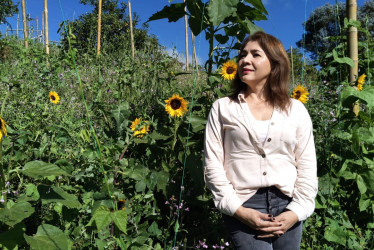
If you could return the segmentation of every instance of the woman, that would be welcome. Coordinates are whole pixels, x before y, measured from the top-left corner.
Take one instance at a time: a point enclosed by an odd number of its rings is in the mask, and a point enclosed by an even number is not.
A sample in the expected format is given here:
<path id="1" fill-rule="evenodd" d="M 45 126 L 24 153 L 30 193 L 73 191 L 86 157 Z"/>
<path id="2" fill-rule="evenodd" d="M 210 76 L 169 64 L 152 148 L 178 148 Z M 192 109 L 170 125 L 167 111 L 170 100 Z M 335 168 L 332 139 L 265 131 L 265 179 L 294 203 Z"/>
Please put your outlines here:
<path id="1" fill-rule="evenodd" d="M 218 99 L 211 108 L 205 133 L 205 164 L 204 174 L 206 185 L 212 192 L 216 207 L 222 212 L 226 227 L 236 249 L 300 249 L 302 222 L 314 212 L 314 201 L 318 188 L 316 158 L 311 119 L 304 105 L 299 101 L 289 98 L 288 91 L 289 73 L 289 62 L 287 54 L 279 40 L 272 36 L 263 32 L 257 32 L 244 40 L 239 52 L 238 63 L 238 73 L 233 83 L 233 96 Z"/>

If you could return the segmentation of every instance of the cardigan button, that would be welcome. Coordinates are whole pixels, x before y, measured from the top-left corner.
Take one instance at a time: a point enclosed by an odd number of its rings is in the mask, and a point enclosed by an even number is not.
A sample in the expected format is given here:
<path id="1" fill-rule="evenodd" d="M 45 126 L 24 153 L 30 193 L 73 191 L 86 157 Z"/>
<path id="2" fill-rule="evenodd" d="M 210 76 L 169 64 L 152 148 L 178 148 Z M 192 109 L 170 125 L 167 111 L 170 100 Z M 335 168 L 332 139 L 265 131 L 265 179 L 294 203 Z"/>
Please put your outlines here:
<path id="1" fill-rule="evenodd" d="M 276 123 L 272 122 L 271 121 L 271 125 L 274 125 Z"/>
<path id="2" fill-rule="evenodd" d="M 265 154 L 260 155 L 263 157 L 261 158 L 265 158 Z"/>
<path id="3" fill-rule="evenodd" d="M 271 140 L 271 138 L 268 138 L 267 141 L 270 142 Z"/>
<path id="4" fill-rule="evenodd" d="M 264 177 L 267 173 L 266 170 L 265 172 L 263 172 Z"/>

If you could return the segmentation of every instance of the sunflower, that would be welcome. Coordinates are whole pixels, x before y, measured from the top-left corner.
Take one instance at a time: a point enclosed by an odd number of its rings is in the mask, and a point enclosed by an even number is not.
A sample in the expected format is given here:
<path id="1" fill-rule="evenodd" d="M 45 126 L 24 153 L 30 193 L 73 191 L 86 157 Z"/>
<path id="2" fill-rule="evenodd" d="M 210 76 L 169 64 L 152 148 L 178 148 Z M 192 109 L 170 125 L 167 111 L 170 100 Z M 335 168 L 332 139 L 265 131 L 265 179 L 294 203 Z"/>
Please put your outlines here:
<path id="1" fill-rule="evenodd" d="M 7 132 L 6 127 L 8 126 L 2 118 L 0 116 L 0 143 L 2 139 L 2 138 L 6 136 L 7 136 Z"/>
<path id="2" fill-rule="evenodd" d="M 131 128 L 132 131 L 134 131 L 134 137 L 142 138 L 142 137 L 150 131 L 149 127 L 150 127 L 149 125 L 145 125 L 143 126 L 139 129 L 138 130 L 136 129 L 137 127 L 141 122 L 141 118 L 136 118 L 132 123 L 130 128 Z M 142 123 L 147 123 L 146 121 Z"/>
<path id="3" fill-rule="evenodd" d="M 234 61 L 230 60 L 229 60 L 222 65 L 220 73 L 224 79 L 229 80 L 233 80 L 235 78 L 237 71 L 237 65 Z"/>
<path id="4" fill-rule="evenodd" d="M 300 101 L 305 104 L 308 100 L 308 96 L 309 94 L 306 88 L 307 87 L 302 86 L 299 84 L 296 88 L 295 87 L 293 91 L 292 98 L 293 98 Z"/>
<path id="5" fill-rule="evenodd" d="M 187 107 L 188 102 L 182 97 L 179 96 L 179 94 L 175 95 L 174 93 L 173 96 L 167 100 L 165 100 L 166 105 L 165 108 L 166 112 L 172 117 L 175 118 L 176 116 L 178 117 L 182 117 L 187 111 L 188 110 Z"/>
<path id="6" fill-rule="evenodd" d="M 366 75 L 364 74 L 363 74 L 358 78 L 357 83 L 357 90 L 360 91 L 363 89 L 363 86 L 365 82 Z"/>
<path id="7" fill-rule="evenodd" d="M 119 200 L 118 199 L 117 204 L 118 209 L 122 210 L 126 210 L 126 206 L 125 206 L 126 204 L 126 200 Z"/>
<path id="8" fill-rule="evenodd" d="M 60 99 L 59 95 L 55 92 L 54 91 L 50 91 L 49 93 L 49 97 L 50 101 L 54 104 L 58 104 L 60 100 Z"/>

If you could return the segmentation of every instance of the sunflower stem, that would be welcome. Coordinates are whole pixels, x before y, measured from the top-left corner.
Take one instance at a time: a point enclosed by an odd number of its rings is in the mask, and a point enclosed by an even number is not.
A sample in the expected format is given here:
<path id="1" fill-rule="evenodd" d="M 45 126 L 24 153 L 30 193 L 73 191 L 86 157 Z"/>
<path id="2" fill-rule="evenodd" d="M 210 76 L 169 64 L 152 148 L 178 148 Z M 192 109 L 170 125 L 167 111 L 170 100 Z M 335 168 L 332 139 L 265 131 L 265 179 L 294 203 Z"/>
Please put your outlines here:
<path id="1" fill-rule="evenodd" d="M 179 121 L 180 120 L 176 119 L 174 121 L 174 136 L 172 146 L 172 151 L 174 150 L 177 140 L 177 132 L 179 125 Z"/>
<path id="2" fill-rule="evenodd" d="M 2 155 L 2 138 L 0 138 L 0 170 L 1 180 L 0 187 L 2 194 L 1 192 L 1 196 L 3 199 L 4 204 L 6 204 L 7 200 L 5 188 L 5 179 L 3 166 Z"/>

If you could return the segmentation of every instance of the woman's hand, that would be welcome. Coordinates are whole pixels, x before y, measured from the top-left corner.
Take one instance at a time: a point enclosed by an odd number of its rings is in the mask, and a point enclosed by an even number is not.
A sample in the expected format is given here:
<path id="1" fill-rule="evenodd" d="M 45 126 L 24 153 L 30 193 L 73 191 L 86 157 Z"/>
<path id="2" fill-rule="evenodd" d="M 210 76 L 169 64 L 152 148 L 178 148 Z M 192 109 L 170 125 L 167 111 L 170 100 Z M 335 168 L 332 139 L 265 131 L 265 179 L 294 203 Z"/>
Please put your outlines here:
<path id="1" fill-rule="evenodd" d="M 277 232 L 284 233 L 282 230 L 282 225 L 283 224 L 278 221 L 274 220 L 273 216 L 269 214 L 265 214 L 253 209 L 241 206 L 237 210 L 234 215 L 234 217 L 250 227 L 251 228 L 258 231 L 265 233 L 264 235 L 272 235 L 276 233 Z M 267 236 L 270 237 L 272 236 Z"/>
<path id="2" fill-rule="evenodd" d="M 280 230 L 272 233 L 267 233 L 259 235 L 258 238 L 262 238 L 273 237 L 275 236 L 278 237 L 282 235 L 289 230 L 292 226 L 298 222 L 298 217 L 295 212 L 288 210 L 284 212 L 283 212 L 274 218 L 274 221 L 281 224 Z"/>

